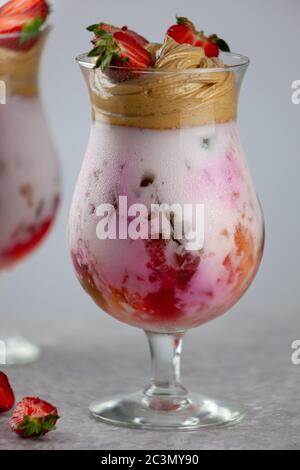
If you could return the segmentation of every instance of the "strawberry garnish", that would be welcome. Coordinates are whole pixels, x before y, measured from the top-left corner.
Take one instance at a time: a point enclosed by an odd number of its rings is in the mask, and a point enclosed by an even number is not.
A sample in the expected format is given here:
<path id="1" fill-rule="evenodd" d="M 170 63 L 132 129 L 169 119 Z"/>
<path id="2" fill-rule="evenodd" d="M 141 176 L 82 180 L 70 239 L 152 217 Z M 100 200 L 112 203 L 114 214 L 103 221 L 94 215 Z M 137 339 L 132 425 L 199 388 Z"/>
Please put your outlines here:
<path id="1" fill-rule="evenodd" d="M 196 34 L 197 34 L 197 31 L 195 26 L 193 22 L 187 18 L 185 17 L 180 17 L 176 16 L 176 24 L 179 25 L 184 25 L 188 27 Z"/>
<path id="2" fill-rule="evenodd" d="M 149 41 L 138 33 L 132 30 L 128 29 L 128 27 L 127 26 L 123 26 L 121 29 L 134 39 L 143 47 L 150 43 L 149 42 Z"/>
<path id="3" fill-rule="evenodd" d="M 37 438 L 46 434 L 55 429 L 56 422 L 59 418 L 57 408 L 49 403 L 34 397 L 27 397 L 17 404 L 17 405 L 10 421 L 10 425 L 12 430 L 21 437 L 26 438 Z"/>
<path id="4" fill-rule="evenodd" d="M 171 37 L 179 44 L 189 44 L 196 47 L 202 47 L 207 57 L 218 57 L 220 50 L 226 52 L 230 52 L 230 48 L 226 42 L 215 34 L 208 37 L 205 35 L 203 31 L 198 31 L 193 23 L 188 18 L 182 17 L 177 17 L 177 24 L 170 27 L 167 32 L 167 35 Z"/>
<path id="5" fill-rule="evenodd" d="M 115 33 L 113 37 L 117 42 L 119 46 L 120 50 L 120 54 L 121 62 L 124 62 L 125 58 L 125 63 L 127 67 L 142 68 L 147 68 L 153 65 L 152 56 L 145 48 L 140 45 L 130 32 L 126 31 L 120 31 Z M 115 65 L 121 65 L 118 60 L 115 61 Z"/>
<path id="6" fill-rule="evenodd" d="M 44 0 L 9 0 L 5 5 L 0 8 L 0 16 L 6 16 L 19 14 L 23 15 L 24 14 L 29 18 L 37 17 L 38 16 L 44 21 L 47 17 L 49 13 L 50 9 L 48 3 Z"/>
<path id="7" fill-rule="evenodd" d="M 204 42 L 203 40 L 197 39 L 195 43 L 194 44 L 195 47 L 202 47 Z"/>
<path id="8" fill-rule="evenodd" d="M 167 35 L 176 41 L 177 43 L 182 44 L 187 44 L 194 45 L 196 41 L 196 36 L 194 32 L 187 26 L 183 24 L 175 24 L 170 27 L 167 32 Z"/>
<path id="9" fill-rule="evenodd" d="M 230 52 L 230 48 L 224 39 L 219 38 L 216 34 L 214 34 L 210 36 L 209 35 L 208 40 L 211 42 L 215 43 L 221 51 L 226 52 Z"/>
<path id="10" fill-rule="evenodd" d="M 10 384 L 9 381 L 8 377 L 2 372 L 0 372 L 0 412 L 6 412 L 10 410 L 13 406 L 15 402 L 15 398 L 14 393 Z"/>
<path id="11" fill-rule="evenodd" d="M 124 26 L 120 28 L 115 26 L 111 24 L 100 22 L 102 23 L 95 24 L 88 27 L 88 31 L 92 32 L 96 35 L 95 36 L 92 42 L 96 43 L 97 39 L 99 39 L 101 35 L 101 31 L 105 31 L 113 35 L 115 33 L 119 31 L 121 31 L 126 32 L 128 36 L 130 36 L 134 39 L 143 47 L 150 43 L 149 42 L 146 38 L 145 38 L 136 32 L 132 30 L 128 29 L 128 27 Z"/>
<path id="12" fill-rule="evenodd" d="M 0 47 L 4 47 L 19 50 L 28 50 L 35 44 L 39 34 L 42 25 L 46 19 L 50 11 L 48 3 L 44 0 L 11 0 L 0 8 L 0 36 Z M 12 37 L 13 33 L 15 33 L 15 37 Z M 3 36 L 7 34 L 7 38 Z"/>
<path id="13" fill-rule="evenodd" d="M 95 34 L 93 41 L 94 47 L 89 54 L 90 57 L 97 57 L 95 68 L 100 67 L 102 71 L 106 70 L 111 65 L 129 68 L 147 68 L 153 65 L 152 55 L 139 43 L 127 29 L 114 31 L 115 28 L 110 25 L 104 30 L 101 25 L 92 25 L 87 29 Z"/>
<path id="14" fill-rule="evenodd" d="M 27 50 L 31 48 L 36 42 L 43 21 L 40 17 L 36 17 L 29 19 L 27 15 L 19 14 L 20 15 L 2 16 L 0 14 L 0 47 L 4 47 L 12 49 Z"/>
<path id="15" fill-rule="evenodd" d="M 120 31 L 121 28 L 115 26 L 111 24 L 100 22 L 101 23 L 94 24 L 88 27 L 87 30 L 94 33 L 95 35 L 93 42 L 95 43 L 98 38 L 99 40 L 100 34 L 101 36 L 101 31 L 105 31 L 111 34 L 113 34 L 118 31 Z"/>
<path id="16" fill-rule="evenodd" d="M 214 57 L 218 57 L 219 55 L 219 48 L 214 42 L 206 41 L 204 43 L 203 41 L 201 46 L 204 50 L 206 56 L 211 58 Z"/>

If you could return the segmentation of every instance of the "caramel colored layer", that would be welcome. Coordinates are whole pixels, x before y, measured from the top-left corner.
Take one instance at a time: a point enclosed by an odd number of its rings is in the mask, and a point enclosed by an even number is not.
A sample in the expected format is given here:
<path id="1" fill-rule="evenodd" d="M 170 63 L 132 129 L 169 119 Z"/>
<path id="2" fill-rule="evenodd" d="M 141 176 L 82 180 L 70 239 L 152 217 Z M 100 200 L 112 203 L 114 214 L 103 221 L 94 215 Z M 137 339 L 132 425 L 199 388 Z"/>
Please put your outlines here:
<path id="1" fill-rule="evenodd" d="M 237 110 L 237 91 L 234 74 L 230 72 L 193 73 L 147 74 L 138 78 L 133 78 L 124 82 L 114 83 L 98 70 L 92 72 L 89 76 L 91 97 L 95 119 L 117 125 L 156 129 L 167 129 L 197 126 L 216 122 L 221 123 L 235 119 Z"/>
<path id="2" fill-rule="evenodd" d="M 36 44 L 29 51 L 17 51 L 12 49 L 0 47 L 0 80 L 4 81 L 6 85 L 6 92 L 8 96 L 18 95 L 29 96 L 35 96 L 38 92 L 38 73 L 40 57 L 47 34 L 45 30 L 38 39 Z"/>

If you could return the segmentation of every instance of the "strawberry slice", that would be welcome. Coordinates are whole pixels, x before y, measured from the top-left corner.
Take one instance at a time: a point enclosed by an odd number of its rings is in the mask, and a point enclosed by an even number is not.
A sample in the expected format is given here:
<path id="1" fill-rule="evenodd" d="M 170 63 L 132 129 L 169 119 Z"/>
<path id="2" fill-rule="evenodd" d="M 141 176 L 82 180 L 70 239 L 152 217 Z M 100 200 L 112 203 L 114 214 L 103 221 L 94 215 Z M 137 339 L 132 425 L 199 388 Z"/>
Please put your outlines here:
<path id="1" fill-rule="evenodd" d="M 57 408 L 47 402 L 35 397 L 27 397 L 18 403 L 10 420 L 10 426 L 13 432 L 14 432 L 21 437 L 26 438 L 37 438 L 46 434 L 55 429 L 56 422 L 59 418 Z"/>
<path id="2" fill-rule="evenodd" d="M 118 66 L 125 68 L 147 68 L 152 66 L 153 62 L 151 54 L 142 46 L 137 41 L 127 30 L 119 30 L 113 33 L 113 34 L 102 29 L 95 31 L 93 29 L 95 25 L 88 28 L 89 31 L 96 32 L 96 37 L 93 41 L 95 47 L 89 52 L 89 57 L 97 57 L 95 68 L 100 67 L 103 72 L 111 65 Z"/>
<path id="3" fill-rule="evenodd" d="M 152 57 L 150 53 L 143 47 L 139 43 L 132 35 L 129 31 L 119 31 L 114 34 L 114 38 L 117 42 L 119 46 L 120 50 L 120 58 L 124 66 L 124 58 L 126 67 L 142 68 L 147 68 L 153 65 Z M 121 65 L 120 60 L 116 58 L 111 65 Z"/>
<path id="4" fill-rule="evenodd" d="M 10 49 L 23 50 L 28 50 L 36 43 L 40 28 L 43 22 L 40 17 L 36 17 L 29 19 L 27 15 L 23 14 L 17 14 L 19 15 L 3 16 L 0 15 L 0 47 L 5 47 Z"/>
<path id="5" fill-rule="evenodd" d="M 27 18 L 31 18 L 39 16 L 43 21 L 46 19 L 50 11 L 48 3 L 44 0 L 9 0 L 5 5 L 0 8 L 0 16 L 6 16 L 19 14 L 23 15 L 23 14 L 27 15 Z"/>
<path id="6" fill-rule="evenodd" d="M 15 398 L 14 393 L 10 384 L 7 376 L 2 372 L 0 372 L 0 412 L 6 412 L 10 410 L 13 406 L 15 402 Z"/>
<path id="7" fill-rule="evenodd" d="M 211 58 L 214 57 L 218 57 L 220 52 L 219 47 L 214 42 L 208 41 L 204 41 L 206 42 L 203 42 L 201 47 L 203 48 L 206 56 Z"/>
<path id="8" fill-rule="evenodd" d="M 193 31 L 190 27 L 184 24 L 175 24 L 177 25 L 173 25 L 168 29 L 167 34 L 170 37 L 180 44 L 187 44 L 194 45 L 197 39 L 197 37 Z"/>
<path id="9" fill-rule="evenodd" d="M 132 30 L 128 29 L 128 27 L 127 26 L 123 26 L 121 29 L 134 39 L 142 46 L 145 46 L 150 43 L 149 42 L 146 38 L 142 36 L 138 33 Z"/>
<path id="10" fill-rule="evenodd" d="M 101 31 L 105 31 L 113 35 L 114 34 L 121 31 L 126 32 L 126 34 L 134 39 L 143 47 L 148 44 L 149 44 L 149 41 L 138 33 L 132 30 L 131 30 L 126 26 L 124 26 L 120 28 L 115 26 L 111 24 L 100 22 L 102 23 L 95 24 L 88 27 L 87 30 L 94 33 L 96 35 L 95 36 L 92 42 L 95 44 L 100 37 L 101 35 Z"/>

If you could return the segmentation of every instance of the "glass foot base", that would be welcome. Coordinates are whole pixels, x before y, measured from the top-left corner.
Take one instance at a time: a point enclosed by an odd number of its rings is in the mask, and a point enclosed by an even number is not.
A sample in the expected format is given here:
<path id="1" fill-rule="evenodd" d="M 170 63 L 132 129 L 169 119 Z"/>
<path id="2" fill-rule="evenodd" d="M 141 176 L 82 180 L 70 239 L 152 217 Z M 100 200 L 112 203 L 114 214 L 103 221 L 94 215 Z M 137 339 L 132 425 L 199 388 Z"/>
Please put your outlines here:
<path id="1" fill-rule="evenodd" d="M 204 427 L 236 424 L 241 421 L 246 414 L 244 410 L 240 407 L 217 401 L 198 395 L 191 395 L 186 398 L 158 397 L 149 397 L 145 393 L 141 392 L 123 398 L 100 403 L 92 403 L 89 408 L 93 417 L 105 423 L 117 426 L 133 428 L 156 430 L 170 430 L 174 429 L 183 430 L 191 430 Z"/>
<path id="2" fill-rule="evenodd" d="M 1 339 L 0 364 L 7 365 L 11 365 L 26 364 L 31 363 L 37 360 L 40 356 L 40 348 L 24 338 L 20 337 L 5 337 Z"/>

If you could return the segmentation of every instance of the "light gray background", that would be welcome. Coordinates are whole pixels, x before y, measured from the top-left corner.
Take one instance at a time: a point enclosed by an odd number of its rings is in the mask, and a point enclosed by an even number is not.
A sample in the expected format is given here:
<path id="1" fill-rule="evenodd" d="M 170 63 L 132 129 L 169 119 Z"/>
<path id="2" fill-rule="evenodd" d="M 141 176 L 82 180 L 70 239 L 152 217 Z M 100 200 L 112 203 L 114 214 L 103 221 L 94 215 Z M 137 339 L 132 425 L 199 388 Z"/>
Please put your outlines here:
<path id="1" fill-rule="evenodd" d="M 45 52 L 41 74 L 42 93 L 46 111 L 60 157 L 63 176 L 63 205 L 58 222 L 46 244 L 31 258 L 12 272 L 1 276 L 1 334 L 9 331 L 25 333 L 45 346 L 44 359 L 38 364 L 25 368 L 13 368 L 9 372 L 15 382 L 19 394 L 40 393 L 60 404 L 62 418 L 59 432 L 41 444 L 21 444 L 27 447 L 82 448 L 300 448 L 299 388 L 300 367 L 291 366 L 291 342 L 300 338 L 299 296 L 299 161 L 300 107 L 291 103 L 291 82 L 300 78 L 299 39 L 300 2 L 296 0 L 184 0 L 119 1 L 109 2 L 97 0 L 54 0 L 52 22 L 54 27 Z M 153 40 L 160 40 L 177 13 L 195 20 L 199 28 L 218 33 L 229 41 L 233 50 L 249 56 L 252 62 L 243 86 L 239 116 L 242 137 L 252 172 L 265 212 L 267 232 L 267 243 L 262 267 L 251 289 L 230 314 L 188 334 L 183 364 L 186 382 L 198 390 L 244 403 L 250 408 L 250 415 L 243 425 L 232 429 L 186 434 L 129 433 L 91 422 L 84 408 L 95 396 L 104 396 L 143 385 L 148 374 L 147 351 L 142 333 L 112 320 L 95 306 L 78 285 L 69 262 L 65 239 L 65 229 L 70 201 L 87 142 L 90 122 L 89 102 L 85 85 L 73 57 L 88 49 L 90 35 L 84 30 L 87 25 L 102 20 L 119 24 L 127 24 Z M 0 417 L 0 448 L 22 445 L 9 435 Z"/>

